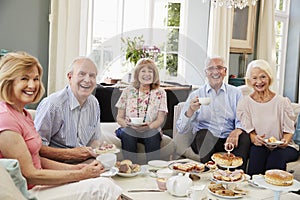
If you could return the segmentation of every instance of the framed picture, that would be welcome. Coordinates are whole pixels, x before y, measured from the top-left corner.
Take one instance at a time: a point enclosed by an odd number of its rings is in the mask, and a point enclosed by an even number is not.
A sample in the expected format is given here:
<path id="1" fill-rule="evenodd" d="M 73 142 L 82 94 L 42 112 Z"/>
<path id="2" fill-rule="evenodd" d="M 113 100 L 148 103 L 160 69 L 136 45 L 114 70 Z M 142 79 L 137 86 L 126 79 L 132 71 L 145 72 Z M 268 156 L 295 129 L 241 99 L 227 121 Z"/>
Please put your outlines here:
<path id="1" fill-rule="evenodd" d="M 230 52 L 237 53 L 251 53 L 253 52 L 254 44 L 254 38 L 256 23 L 256 6 L 254 6 L 250 5 L 242 9 L 237 8 L 233 9 L 232 10 L 232 37 L 230 43 Z"/>

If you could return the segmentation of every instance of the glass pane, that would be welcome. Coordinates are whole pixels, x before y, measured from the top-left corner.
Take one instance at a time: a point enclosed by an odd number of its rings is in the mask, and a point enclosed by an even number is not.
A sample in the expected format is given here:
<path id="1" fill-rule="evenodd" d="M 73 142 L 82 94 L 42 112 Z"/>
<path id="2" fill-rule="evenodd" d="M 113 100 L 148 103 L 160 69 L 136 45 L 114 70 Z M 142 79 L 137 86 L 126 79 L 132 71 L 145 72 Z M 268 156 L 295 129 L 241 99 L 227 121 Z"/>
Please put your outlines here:
<path id="1" fill-rule="evenodd" d="M 280 35 L 284 34 L 283 33 L 283 22 L 277 21 L 274 23 L 276 24 L 275 27 L 275 34 Z"/>
<path id="2" fill-rule="evenodd" d="M 178 64 L 178 55 L 176 54 L 167 54 L 167 61 L 166 65 L 167 63 L 166 69 L 169 74 L 169 75 L 173 76 L 177 76 Z"/>
<path id="3" fill-rule="evenodd" d="M 93 15 L 93 46 L 96 46 L 108 39 L 117 34 L 118 26 L 117 28 L 118 20 L 118 12 L 119 14 L 118 7 L 118 0 L 110 0 L 110 2 L 108 5 L 106 0 L 94 0 Z"/>
<path id="4" fill-rule="evenodd" d="M 180 25 L 180 3 L 169 3 L 168 6 L 168 21 L 167 26 L 172 26 L 179 27 Z"/>
<path id="5" fill-rule="evenodd" d="M 149 16 L 148 17 L 149 14 L 147 6 L 147 1 L 143 0 L 144 1 L 138 0 L 127 0 L 125 1 L 124 2 L 124 23 L 123 25 L 124 29 L 123 31 L 125 32 L 134 30 L 139 29 L 147 28 L 148 26 L 148 22 L 147 20 Z"/>
<path id="6" fill-rule="evenodd" d="M 169 29 L 168 32 L 168 37 L 167 48 L 167 52 L 174 51 L 178 51 L 179 29 Z"/>

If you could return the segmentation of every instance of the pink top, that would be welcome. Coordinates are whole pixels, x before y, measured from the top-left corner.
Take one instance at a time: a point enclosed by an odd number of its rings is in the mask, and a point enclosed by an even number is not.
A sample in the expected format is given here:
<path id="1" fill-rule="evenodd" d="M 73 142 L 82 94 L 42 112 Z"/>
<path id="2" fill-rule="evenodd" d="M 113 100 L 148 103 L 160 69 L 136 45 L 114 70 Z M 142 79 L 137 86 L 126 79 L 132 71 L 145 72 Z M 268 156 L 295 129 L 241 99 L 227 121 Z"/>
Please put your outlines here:
<path id="1" fill-rule="evenodd" d="M 289 133 L 293 134 L 295 129 L 294 122 L 295 116 L 289 99 L 278 95 L 276 95 L 268 102 L 264 103 L 260 103 L 255 101 L 249 96 L 245 97 L 239 101 L 237 109 L 237 117 L 241 120 L 244 130 L 248 133 L 254 130 L 259 135 L 265 134 L 265 138 L 269 138 L 273 135 L 277 140 L 281 140 L 283 137 L 283 132 Z M 297 149 L 300 148 L 291 141 L 290 146 L 291 146 Z"/>
<path id="2" fill-rule="evenodd" d="M 139 117 L 143 118 L 146 113 L 146 122 L 151 122 L 156 120 L 158 113 L 158 111 L 162 111 L 166 113 L 168 112 L 167 105 L 166 92 L 162 89 L 160 88 L 156 89 L 152 89 L 149 94 L 149 92 L 145 93 L 141 92 L 139 92 L 139 99 L 138 96 L 138 89 L 137 89 L 132 86 L 128 86 L 128 87 L 124 89 L 116 105 L 117 108 L 126 110 L 126 118 L 128 119 L 131 117 L 137 117 L 137 111 L 139 111 Z M 148 99 L 150 102 L 148 103 Z"/>
<path id="3" fill-rule="evenodd" d="M 10 130 L 20 134 L 23 137 L 26 144 L 32 157 L 33 163 L 36 169 L 41 169 L 41 161 L 39 155 L 39 151 L 42 145 L 41 137 L 39 135 L 36 131 L 34 125 L 34 123 L 30 114 L 24 108 L 24 113 L 27 115 L 24 115 L 14 109 L 8 104 L 4 102 L 0 101 L 0 133 L 5 130 Z M 3 156 L 0 151 L 0 158 L 4 158 L 4 156 Z M 30 189 L 33 185 L 27 185 Z"/>

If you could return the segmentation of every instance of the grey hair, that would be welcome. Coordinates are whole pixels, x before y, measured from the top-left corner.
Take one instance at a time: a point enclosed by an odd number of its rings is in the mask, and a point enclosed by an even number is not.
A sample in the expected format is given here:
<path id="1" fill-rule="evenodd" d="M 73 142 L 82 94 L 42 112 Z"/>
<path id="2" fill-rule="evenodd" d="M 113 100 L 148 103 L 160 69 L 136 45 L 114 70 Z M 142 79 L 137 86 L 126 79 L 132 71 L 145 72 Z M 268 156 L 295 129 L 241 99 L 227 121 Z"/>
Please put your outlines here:
<path id="1" fill-rule="evenodd" d="M 68 67 L 67 72 L 67 74 L 72 73 L 74 69 L 74 65 L 77 61 L 82 60 L 88 60 L 93 63 L 96 68 L 96 72 L 98 75 L 98 71 L 96 63 L 90 58 L 86 56 L 79 56 L 77 57 L 76 57 Z"/>
<path id="2" fill-rule="evenodd" d="M 207 57 L 205 61 L 205 68 L 210 67 L 208 66 L 212 59 L 213 60 L 215 59 L 220 60 L 224 63 L 225 63 L 225 61 L 223 57 L 219 56 L 214 56 L 210 57 Z"/>

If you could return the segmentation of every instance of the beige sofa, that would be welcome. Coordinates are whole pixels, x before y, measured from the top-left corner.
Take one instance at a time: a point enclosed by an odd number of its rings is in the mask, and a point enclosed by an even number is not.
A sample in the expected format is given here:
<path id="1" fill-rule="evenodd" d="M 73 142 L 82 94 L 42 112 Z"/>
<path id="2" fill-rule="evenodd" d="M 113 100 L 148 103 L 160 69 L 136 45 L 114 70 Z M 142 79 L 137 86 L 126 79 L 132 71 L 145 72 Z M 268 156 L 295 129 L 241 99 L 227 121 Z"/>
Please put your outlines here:
<path id="1" fill-rule="evenodd" d="M 190 146 L 194 137 L 193 133 L 179 134 L 176 129 L 177 128 L 173 128 L 173 139 L 175 146 L 175 153 L 176 157 L 184 157 L 199 161 L 200 161 L 200 159 L 198 155 L 194 153 Z M 287 170 L 292 170 L 294 171 L 294 175 L 298 181 L 299 179 L 300 181 L 300 158 L 299 156 L 298 161 L 288 163 L 287 168 Z M 175 106 L 174 111 L 174 118 L 173 127 L 177 127 L 176 126 L 176 122 L 180 114 L 182 108 L 184 104 L 184 102 L 182 102 Z M 300 112 L 300 104 L 292 103 L 292 105 L 294 110 L 295 116 L 298 116 Z M 243 95 L 247 95 L 252 91 L 246 86 L 240 86 L 241 92 L 242 90 Z M 296 120 L 295 123 L 296 125 Z"/>
<path id="2" fill-rule="evenodd" d="M 101 123 L 101 130 L 102 136 L 101 140 L 106 142 L 115 144 L 117 148 L 121 149 L 121 143 L 120 139 L 116 136 L 115 131 L 119 126 L 118 124 L 113 122 L 114 123 Z M 169 160 L 173 158 L 173 154 L 175 151 L 175 146 L 173 141 L 169 136 L 165 135 L 162 136 L 161 147 L 161 156 L 163 160 Z M 146 163 L 146 160 L 144 146 L 143 144 L 138 143 L 138 157 L 139 163 L 144 164 Z M 118 160 L 122 160 L 123 158 L 122 154 L 121 152 L 117 154 L 118 158 Z"/>

